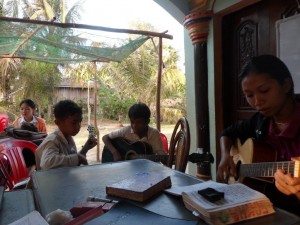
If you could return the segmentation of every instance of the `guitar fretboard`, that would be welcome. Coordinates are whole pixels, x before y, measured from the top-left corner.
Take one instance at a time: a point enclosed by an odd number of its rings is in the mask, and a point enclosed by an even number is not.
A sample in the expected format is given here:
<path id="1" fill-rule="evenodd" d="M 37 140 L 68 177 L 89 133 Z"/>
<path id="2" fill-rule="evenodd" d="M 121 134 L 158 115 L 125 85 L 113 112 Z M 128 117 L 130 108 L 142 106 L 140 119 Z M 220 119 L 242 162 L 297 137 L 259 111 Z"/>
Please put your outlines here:
<path id="1" fill-rule="evenodd" d="M 299 177 L 299 169 L 300 161 L 285 161 L 283 162 L 266 162 L 262 163 L 242 164 L 240 165 L 239 176 L 244 177 L 273 177 L 275 172 L 279 169 L 283 169 L 286 173 L 291 173 L 295 177 Z"/>

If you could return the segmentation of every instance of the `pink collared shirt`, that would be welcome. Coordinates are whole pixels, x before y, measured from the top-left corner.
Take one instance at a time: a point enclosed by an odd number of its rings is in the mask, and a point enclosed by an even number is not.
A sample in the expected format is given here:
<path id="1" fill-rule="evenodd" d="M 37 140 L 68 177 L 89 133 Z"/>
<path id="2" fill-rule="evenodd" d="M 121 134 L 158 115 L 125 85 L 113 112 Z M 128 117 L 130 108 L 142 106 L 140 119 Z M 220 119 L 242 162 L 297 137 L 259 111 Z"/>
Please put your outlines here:
<path id="1" fill-rule="evenodd" d="M 290 161 L 292 156 L 293 157 L 299 157 L 300 155 L 300 104 L 298 101 L 296 104 L 296 108 L 289 123 L 288 124 L 280 133 L 276 133 L 276 126 L 273 120 L 270 121 L 269 130 L 268 137 L 267 135 L 266 142 L 272 145 L 277 151 L 277 161 Z"/>

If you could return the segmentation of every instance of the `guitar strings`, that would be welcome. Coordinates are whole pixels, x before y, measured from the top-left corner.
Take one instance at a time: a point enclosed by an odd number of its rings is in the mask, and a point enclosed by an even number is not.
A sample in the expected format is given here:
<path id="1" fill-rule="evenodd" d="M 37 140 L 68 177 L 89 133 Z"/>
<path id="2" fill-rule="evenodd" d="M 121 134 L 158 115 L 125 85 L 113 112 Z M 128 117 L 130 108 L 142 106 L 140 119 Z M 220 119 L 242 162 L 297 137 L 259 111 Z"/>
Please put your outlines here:
<path id="1" fill-rule="evenodd" d="M 240 175 L 243 176 L 253 176 L 262 176 L 273 177 L 276 170 L 278 169 L 282 169 L 287 172 L 285 173 L 290 173 L 292 174 L 298 171 L 295 171 L 295 162 L 293 161 L 288 161 L 284 162 L 272 162 L 260 163 L 246 164 L 242 164 L 240 170 Z"/>

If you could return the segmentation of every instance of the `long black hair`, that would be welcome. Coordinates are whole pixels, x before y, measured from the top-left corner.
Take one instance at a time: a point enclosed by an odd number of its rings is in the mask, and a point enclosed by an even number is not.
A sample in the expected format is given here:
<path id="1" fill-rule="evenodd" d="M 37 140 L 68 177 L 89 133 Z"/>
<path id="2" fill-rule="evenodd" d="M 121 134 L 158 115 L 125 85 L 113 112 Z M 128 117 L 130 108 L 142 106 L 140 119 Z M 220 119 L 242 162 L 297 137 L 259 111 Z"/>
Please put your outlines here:
<path id="1" fill-rule="evenodd" d="M 283 61 L 281 61 L 278 57 L 271 55 L 262 55 L 251 58 L 242 69 L 238 77 L 240 81 L 241 81 L 251 73 L 260 74 L 265 74 L 269 75 L 272 79 L 276 80 L 280 85 L 283 85 L 286 81 L 288 78 L 291 82 L 291 88 L 288 93 L 289 95 L 294 96 L 294 83 L 291 74 L 289 70 Z"/>
<path id="2" fill-rule="evenodd" d="M 36 104 L 34 103 L 35 102 L 30 99 L 25 99 L 21 101 L 19 105 L 21 107 L 22 104 L 26 104 L 27 105 L 34 110 L 36 109 Z"/>
<path id="3" fill-rule="evenodd" d="M 148 122 L 149 118 L 150 120 L 151 112 L 148 106 L 144 103 L 137 103 L 133 105 L 132 105 L 129 110 L 128 113 L 128 117 L 132 119 L 136 119 L 141 118 Z"/>
<path id="4" fill-rule="evenodd" d="M 69 116 L 80 115 L 82 115 L 82 108 L 73 101 L 71 100 L 60 100 L 54 107 L 54 115 L 56 119 L 60 119 L 63 120 Z"/>

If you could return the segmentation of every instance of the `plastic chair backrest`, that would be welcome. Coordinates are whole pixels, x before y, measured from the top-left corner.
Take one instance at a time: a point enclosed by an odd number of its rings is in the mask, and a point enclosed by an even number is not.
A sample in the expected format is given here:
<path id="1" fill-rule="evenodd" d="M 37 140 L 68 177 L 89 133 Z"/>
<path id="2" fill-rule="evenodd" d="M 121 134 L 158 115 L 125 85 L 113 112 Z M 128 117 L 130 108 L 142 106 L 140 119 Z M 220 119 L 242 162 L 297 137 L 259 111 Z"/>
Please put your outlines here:
<path id="1" fill-rule="evenodd" d="M 22 180 L 23 180 L 29 177 L 29 174 L 27 169 L 26 162 L 24 156 L 24 152 L 32 152 L 34 156 L 37 147 L 34 143 L 27 141 L 21 140 L 11 139 L 1 142 L 0 143 L 0 164 L 2 172 L 7 180 L 7 185 L 10 191 L 12 190 L 15 184 Z"/>
<path id="2" fill-rule="evenodd" d="M 0 114 L 0 132 L 4 131 L 4 130 L 8 124 L 9 122 L 9 118 L 7 114 Z"/>
<path id="3" fill-rule="evenodd" d="M 161 137 L 164 149 L 164 150 L 167 155 L 169 151 L 168 146 L 168 141 L 166 135 L 165 135 L 162 133 L 160 133 L 160 137 Z"/>

